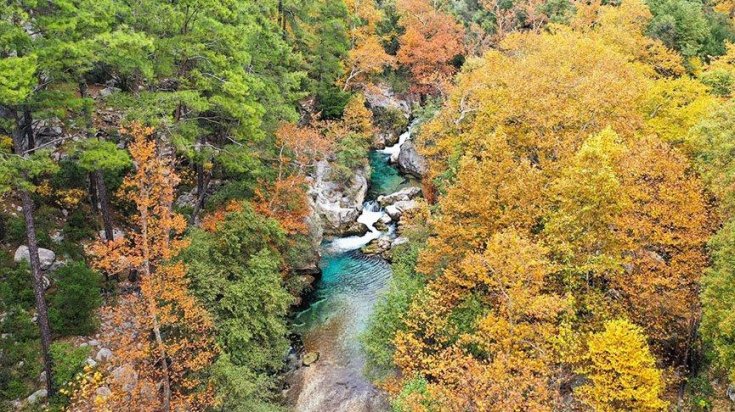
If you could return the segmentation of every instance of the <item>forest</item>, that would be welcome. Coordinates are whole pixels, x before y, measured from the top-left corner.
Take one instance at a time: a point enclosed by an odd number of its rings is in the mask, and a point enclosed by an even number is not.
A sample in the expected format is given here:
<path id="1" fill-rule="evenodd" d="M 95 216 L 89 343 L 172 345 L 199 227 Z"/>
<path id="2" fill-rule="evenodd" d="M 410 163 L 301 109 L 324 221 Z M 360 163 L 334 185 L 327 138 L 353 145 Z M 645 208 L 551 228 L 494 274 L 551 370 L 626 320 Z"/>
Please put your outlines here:
<path id="1" fill-rule="evenodd" d="M 469 411 L 735 411 L 735 1 L 727 0 L 7 0 L 0 3 L 0 411 L 454 412 Z"/>

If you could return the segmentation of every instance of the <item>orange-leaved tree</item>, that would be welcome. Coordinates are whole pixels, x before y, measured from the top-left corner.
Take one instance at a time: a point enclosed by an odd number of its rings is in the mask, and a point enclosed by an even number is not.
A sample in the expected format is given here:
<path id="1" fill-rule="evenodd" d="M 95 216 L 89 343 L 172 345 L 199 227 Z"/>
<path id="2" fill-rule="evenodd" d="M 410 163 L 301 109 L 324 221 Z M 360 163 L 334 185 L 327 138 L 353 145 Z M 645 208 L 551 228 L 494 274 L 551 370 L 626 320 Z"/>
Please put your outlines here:
<path id="1" fill-rule="evenodd" d="M 137 210 L 130 222 L 134 230 L 119 240 L 111 242 L 101 241 L 90 248 L 94 267 L 114 275 L 125 269 L 137 270 L 139 291 L 122 297 L 113 317 L 116 330 L 111 345 L 115 350 L 116 372 L 107 379 L 114 393 L 106 401 L 108 407 L 114 410 L 121 408 L 160 410 L 202 410 L 213 402 L 213 388 L 205 372 L 218 352 L 212 337 L 213 325 L 210 317 L 188 290 L 185 263 L 171 261 L 186 244 L 180 237 L 186 226 L 185 218 L 172 210 L 176 186 L 179 180 L 167 159 L 159 151 L 151 129 L 134 123 L 130 128 L 122 131 L 133 138 L 128 148 L 134 163 L 134 170 L 123 182 L 120 195 L 134 203 Z M 136 376 L 136 379 L 120 379 L 121 375 Z"/>
<path id="2" fill-rule="evenodd" d="M 463 43 L 464 33 L 463 27 L 450 15 L 437 10 L 428 0 L 398 0 L 396 4 L 397 9 L 400 14 L 400 23 L 405 27 L 405 31 L 399 40 L 400 46 L 397 57 L 399 63 L 409 68 L 413 77 L 413 89 L 418 92 L 423 93 L 445 92 L 448 84 L 457 69 L 453 63 L 456 57 L 463 54 L 465 50 Z"/>
<path id="3" fill-rule="evenodd" d="M 307 228 L 305 221 L 309 211 L 306 176 L 319 160 L 323 159 L 332 149 L 334 143 L 317 128 L 308 125 L 300 126 L 290 123 L 283 123 L 276 132 L 276 145 L 277 155 L 276 164 L 277 174 L 273 182 L 262 181 L 256 191 L 255 208 L 259 213 L 277 219 L 288 233 L 305 232 Z"/>

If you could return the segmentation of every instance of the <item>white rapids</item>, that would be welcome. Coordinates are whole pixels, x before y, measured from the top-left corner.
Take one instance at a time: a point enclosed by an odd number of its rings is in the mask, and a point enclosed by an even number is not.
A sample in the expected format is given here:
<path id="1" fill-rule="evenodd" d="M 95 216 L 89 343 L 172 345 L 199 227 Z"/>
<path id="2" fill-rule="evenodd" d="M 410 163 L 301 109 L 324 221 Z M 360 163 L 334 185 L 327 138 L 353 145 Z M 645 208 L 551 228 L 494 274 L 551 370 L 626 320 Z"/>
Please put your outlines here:
<path id="1" fill-rule="evenodd" d="M 391 146 L 386 147 L 378 152 L 389 154 L 391 163 L 396 163 L 398 160 L 401 148 L 402 145 L 411 138 L 412 130 L 417 122 L 413 121 L 409 126 L 407 131 L 403 133 L 399 136 L 399 141 L 395 144 Z"/>
<path id="2" fill-rule="evenodd" d="M 328 246 L 331 252 L 337 253 L 341 252 L 345 252 L 358 249 L 381 236 L 381 232 L 374 227 L 375 223 L 383 217 L 385 213 L 375 200 L 365 202 L 363 206 L 362 212 L 357 221 L 366 225 L 368 229 L 367 233 L 361 236 L 353 236 L 338 238 L 330 242 Z"/>

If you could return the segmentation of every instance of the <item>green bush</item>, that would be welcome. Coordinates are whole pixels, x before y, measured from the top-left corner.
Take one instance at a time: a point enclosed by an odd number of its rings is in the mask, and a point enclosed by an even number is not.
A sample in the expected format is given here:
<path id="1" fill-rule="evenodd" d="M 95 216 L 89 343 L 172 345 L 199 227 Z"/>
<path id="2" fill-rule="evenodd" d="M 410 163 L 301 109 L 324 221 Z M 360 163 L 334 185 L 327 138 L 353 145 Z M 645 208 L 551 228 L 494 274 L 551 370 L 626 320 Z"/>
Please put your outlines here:
<path id="1" fill-rule="evenodd" d="M 417 401 L 426 410 L 430 411 L 437 410 L 438 404 L 432 400 L 428 387 L 428 382 L 424 377 L 416 376 L 404 384 L 401 391 L 392 403 L 392 408 L 394 412 L 408 412 L 414 410 L 411 405 Z"/>
<path id="2" fill-rule="evenodd" d="M 367 140 L 356 134 L 349 134 L 338 141 L 335 156 L 337 161 L 332 166 L 331 178 L 339 182 L 346 183 L 354 177 L 354 171 L 356 168 L 366 166 L 369 143 Z"/>
<path id="3" fill-rule="evenodd" d="M 377 107 L 373 109 L 374 115 L 374 123 L 380 130 L 392 130 L 401 132 L 407 128 L 408 124 L 408 120 L 403 112 L 399 109 L 390 107 L 389 108 Z"/>
<path id="4" fill-rule="evenodd" d="M 85 360 L 90 356 L 90 347 L 76 347 L 69 343 L 65 342 L 55 342 L 51 344 L 50 352 L 54 361 L 53 378 L 54 384 L 57 388 L 61 387 L 68 382 L 72 381 L 76 374 L 82 371 L 85 364 Z"/>
<path id="5" fill-rule="evenodd" d="M 32 280 L 28 263 L 23 261 L 18 264 L 12 262 L 9 264 L 1 264 L 2 272 L 0 275 L 0 310 L 7 306 L 17 305 L 25 309 L 30 309 L 34 304 L 34 298 Z"/>
<path id="6" fill-rule="evenodd" d="M 26 243 L 26 235 L 25 222 L 23 216 L 19 215 L 20 216 L 7 216 L 5 223 L 5 231 L 3 239 L 5 242 L 11 245 L 18 245 Z"/>
<path id="7" fill-rule="evenodd" d="M 37 326 L 32 322 L 30 314 L 22 307 L 16 305 L 4 308 L 5 315 L 0 325 L 0 333 L 5 337 L 0 340 L 0 410 L 4 406 L 3 403 L 29 395 L 32 391 L 40 373 L 40 365 L 37 360 L 40 352 L 40 343 Z"/>
<path id="8" fill-rule="evenodd" d="M 52 330 L 56 333 L 63 336 L 78 335 L 86 335 L 94 331 L 97 325 L 95 311 L 102 302 L 100 293 L 101 285 L 101 278 L 100 274 L 90 269 L 83 262 L 72 262 L 56 270 L 54 276 L 57 286 L 49 300 L 49 314 Z"/>
<path id="9" fill-rule="evenodd" d="M 342 117 L 345 107 L 351 96 L 350 94 L 331 84 L 325 83 L 319 85 L 316 92 L 317 104 L 316 108 L 319 113 L 320 111 L 323 119 L 338 119 Z"/>
<path id="10" fill-rule="evenodd" d="M 260 216 L 246 203 L 241 211 L 229 214 L 220 224 L 215 234 L 196 229 L 190 232 L 191 245 L 178 257 L 187 263 L 191 289 L 214 318 L 217 329 L 217 338 L 223 354 L 213 368 L 222 410 L 235 411 L 258 411 L 267 406 L 268 400 L 277 397 L 278 391 L 276 375 L 283 365 L 283 357 L 288 348 L 286 317 L 293 298 L 283 287 L 281 272 L 283 258 L 279 249 L 285 247 L 285 235 L 277 221 Z"/>
<path id="11" fill-rule="evenodd" d="M 717 96 L 726 97 L 730 96 L 731 93 L 735 84 L 735 79 L 729 71 L 721 70 L 715 70 L 715 71 L 704 73 L 701 77 L 702 83 L 709 87 L 710 91 Z"/>
<path id="12" fill-rule="evenodd" d="M 414 243 L 408 243 L 398 247 L 394 252 L 393 275 L 388 291 L 378 302 L 370 319 L 366 330 L 360 338 L 364 349 L 367 355 L 367 373 L 374 378 L 379 378 L 390 372 L 393 368 L 393 357 L 395 350 L 393 339 L 398 331 L 404 330 L 404 324 L 402 318 L 408 310 L 410 304 L 421 292 L 424 288 L 425 284 L 423 277 L 415 273 L 415 268 L 420 246 Z"/>
<path id="13" fill-rule="evenodd" d="M 62 228 L 62 232 L 66 241 L 77 242 L 94 237 L 95 233 L 94 220 L 90 219 L 88 215 L 80 209 L 77 209 L 70 214 Z"/>

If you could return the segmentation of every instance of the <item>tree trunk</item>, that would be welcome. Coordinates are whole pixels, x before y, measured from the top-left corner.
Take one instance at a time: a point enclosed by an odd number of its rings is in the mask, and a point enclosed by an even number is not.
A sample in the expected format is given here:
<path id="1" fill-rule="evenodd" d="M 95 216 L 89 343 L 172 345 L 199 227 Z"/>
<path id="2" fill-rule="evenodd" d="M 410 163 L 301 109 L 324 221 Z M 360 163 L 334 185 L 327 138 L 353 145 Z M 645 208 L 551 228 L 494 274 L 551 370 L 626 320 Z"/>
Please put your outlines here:
<path id="1" fill-rule="evenodd" d="M 32 115 L 31 111 L 29 107 L 25 106 L 23 112 L 23 119 L 22 132 L 27 144 L 27 149 L 30 153 L 36 146 L 34 131 L 33 133 Z M 23 150 L 19 150 L 18 153 L 22 155 Z M 15 147 L 25 147 L 21 145 Z M 22 144 L 22 138 L 21 141 Z"/>
<path id="2" fill-rule="evenodd" d="M 26 190 L 20 190 L 19 194 L 21 198 L 23 213 L 25 219 L 31 271 L 33 279 L 33 286 L 38 325 L 40 330 L 41 346 L 46 382 L 47 395 L 49 398 L 54 395 L 53 376 L 53 361 L 50 353 L 51 335 L 48 316 L 48 310 L 44 295 L 45 290 L 38 251 L 38 245 L 35 230 L 34 205 L 30 193 Z M 13 141 L 16 154 L 21 155 L 24 151 L 23 138 L 25 133 L 28 142 L 33 142 L 32 131 L 29 139 L 16 112 L 16 125 L 13 135 Z M 24 112 L 23 121 L 27 127 L 30 127 L 30 112 Z M 28 150 L 33 149 L 33 146 L 28 146 Z"/>
<path id="3" fill-rule="evenodd" d="M 194 206 L 191 217 L 190 222 L 192 224 L 196 224 L 198 220 L 198 215 L 202 207 L 203 207 L 206 196 L 208 185 L 211 179 L 211 175 L 207 175 L 202 177 L 202 183 L 200 187 L 198 182 L 197 196 L 197 200 Z"/>
<path id="4" fill-rule="evenodd" d="M 202 192 L 205 190 L 204 185 L 205 187 L 204 178 L 204 169 L 203 165 L 199 163 L 195 163 L 195 170 L 197 181 L 197 195 L 201 196 Z"/>
<path id="5" fill-rule="evenodd" d="M 45 290 L 38 252 L 38 246 L 35 231 L 35 224 L 33 212 L 33 202 L 28 191 L 22 190 L 20 194 L 22 201 L 23 212 L 26 225 L 29 254 L 30 254 L 30 264 L 33 277 L 33 286 L 37 316 L 37 322 L 39 326 L 41 339 L 41 347 L 43 356 L 44 368 L 46 375 L 46 385 L 47 393 L 49 398 L 54 395 L 53 378 L 53 361 L 50 354 L 51 336 L 48 315 L 48 310 L 44 295 Z"/>
<path id="6" fill-rule="evenodd" d="M 98 188 L 97 179 L 97 175 L 93 172 L 89 174 L 89 199 L 93 210 L 96 214 L 99 210 L 98 209 L 99 200 L 97 194 L 97 186 Z"/>
<path id="7" fill-rule="evenodd" d="M 109 200 L 103 174 L 101 170 L 97 170 L 93 173 L 97 185 L 96 189 L 99 197 L 99 203 L 101 212 L 103 219 L 104 229 L 106 240 L 110 241 L 114 240 L 114 235 L 113 222 L 111 214 L 111 209 L 109 204 Z"/>

